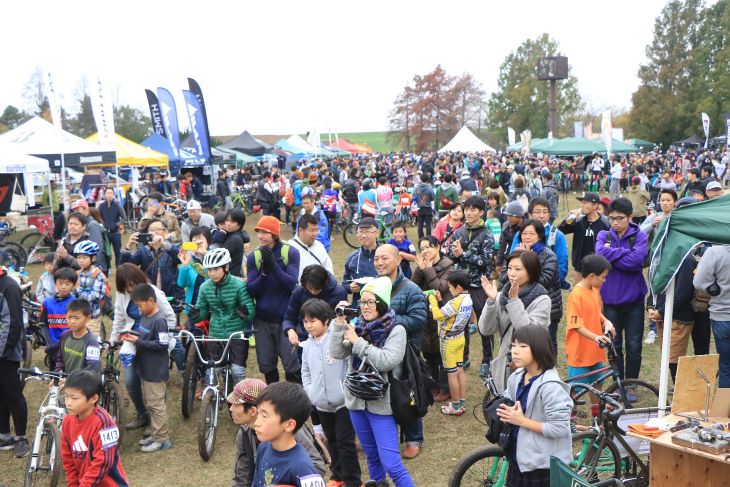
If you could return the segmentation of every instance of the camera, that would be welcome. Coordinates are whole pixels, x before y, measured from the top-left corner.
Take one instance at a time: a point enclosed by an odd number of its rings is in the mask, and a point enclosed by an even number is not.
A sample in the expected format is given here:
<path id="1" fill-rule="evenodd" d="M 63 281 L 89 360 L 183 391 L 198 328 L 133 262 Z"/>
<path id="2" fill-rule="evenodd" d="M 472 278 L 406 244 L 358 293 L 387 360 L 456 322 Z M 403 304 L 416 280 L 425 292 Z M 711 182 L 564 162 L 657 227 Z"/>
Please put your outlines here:
<path id="1" fill-rule="evenodd" d="M 718 281 L 714 281 L 707 289 L 706 292 L 712 297 L 718 296 L 720 294 L 721 290 L 717 282 Z"/>
<path id="2" fill-rule="evenodd" d="M 340 306 L 336 307 L 335 312 L 337 316 L 342 316 L 357 317 L 359 313 L 357 309 L 343 306 Z"/>
<path id="3" fill-rule="evenodd" d="M 147 245 L 152 239 L 152 234 L 148 233 L 139 233 L 137 237 L 138 240 L 137 243 L 142 246 Z"/>

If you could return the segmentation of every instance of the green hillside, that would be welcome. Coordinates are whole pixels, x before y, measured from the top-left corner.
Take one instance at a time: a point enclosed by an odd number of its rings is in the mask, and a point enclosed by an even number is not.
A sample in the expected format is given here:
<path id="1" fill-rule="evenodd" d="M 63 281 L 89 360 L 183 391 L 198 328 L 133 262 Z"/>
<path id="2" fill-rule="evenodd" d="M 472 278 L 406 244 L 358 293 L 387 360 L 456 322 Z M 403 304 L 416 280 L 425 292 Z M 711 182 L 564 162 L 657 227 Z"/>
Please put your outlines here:
<path id="1" fill-rule="evenodd" d="M 394 149 L 386 142 L 386 138 L 387 132 L 361 132 L 359 133 L 339 133 L 339 137 L 346 140 L 351 143 L 362 144 L 366 144 L 375 152 L 389 152 Z M 329 134 L 320 134 L 321 139 L 325 144 L 329 144 Z M 302 137 L 306 140 L 307 137 L 305 133 Z M 332 133 L 333 141 L 334 142 L 335 133 Z"/>

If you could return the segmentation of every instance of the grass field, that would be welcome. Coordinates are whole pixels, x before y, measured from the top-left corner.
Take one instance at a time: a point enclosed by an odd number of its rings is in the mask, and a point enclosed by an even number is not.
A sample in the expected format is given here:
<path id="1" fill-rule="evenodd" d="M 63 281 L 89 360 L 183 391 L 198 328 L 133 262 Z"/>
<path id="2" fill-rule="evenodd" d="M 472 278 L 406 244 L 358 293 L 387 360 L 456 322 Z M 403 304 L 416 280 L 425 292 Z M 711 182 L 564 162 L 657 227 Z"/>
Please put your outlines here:
<path id="1" fill-rule="evenodd" d="M 393 148 L 386 140 L 387 132 L 361 132 L 357 133 L 339 133 L 339 137 L 342 139 L 347 139 L 348 142 L 355 144 L 366 144 L 375 152 L 387 153 L 393 150 L 400 150 L 400 148 Z M 320 134 L 320 138 L 325 145 L 329 145 L 329 134 Z M 333 131 L 332 136 L 332 141 L 335 142 L 335 134 Z M 300 136 L 306 140 L 307 138 L 306 133 Z"/>
<path id="2" fill-rule="evenodd" d="M 196 435 L 198 404 L 191 418 L 183 419 L 181 412 L 181 375 L 174 370 L 168 383 L 168 410 L 173 448 L 152 454 L 140 453 L 137 443 L 142 434 L 141 430 L 128 432 L 120 449 L 122 461 L 131 485 L 137 487 L 156 487 L 160 485 L 225 487 L 230 485 L 234 458 L 234 441 L 238 428 L 224 412 L 220 417 L 215 453 L 207 464 L 198 456 Z M 460 457 L 474 448 L 485 444 L 486 427 L 479 422 L 471 412 L 480 402 L 485 392 L 477 373 L 477 366 L 467 372 L 467 405 L 470 412 L 460 417 L 443 416 L 436 405 L 424 419 L 425 441 L 421 455 L 413 460 L 403 461 L 418 487 L 445 487 L 452 468 Z M 0 482 L 6 486 L 21 486 L 27 459 L 14 459 L 11 452 L 0 452 Z M 30 380 L 25 389 L 29 412 L 28 436 L 31 442 L 38 416 L 38 408 L 47 393 L 46 384 Z M 658 344 L 644 346 L 641 378 L 658 385 L 660 356 Z M 341 278 L 344 261 L 351 251 L 340 236 L 336 236 L 330 253 L 337 277 Z M 559 330 L 559 371 L 562 377 L 567 377 L 564 348 L 564 319 Z M 257 370 L 254 348 L 248 361 L 248 377 L 262 377 Z M 254 226 L 260 215 L 252 215 L 245 227 L 255 242 Z M 27 268 L 34 282 L 43 270 L 39 263 Z M 480 357 L 480 340 L 472 340 L 471 357 Z M 417 241 L 416 229 L 411 227 L 407 231 L 410 241 Z M 34 365 L 42 367 L 42 353 L 35 353 Z M 364 456 L 360 455 L 364 480 L 368 479 Z M 292 233 L 289 227 L 282 227 L 282 237 L 288 239 Z M 579 207 L 572 194 L 569 203 L 571 208 Z M 132 417 L 133 408 L 130 404 L 128 418 Z M 562 210 L 558 222 L 567 213 Z M 563 302 L 567 302 L 567 293 L 563 294 Z M 569 246 L 573 238 L 568 238 Z M 477 417 L 481 417 L 479 407 Z"/>

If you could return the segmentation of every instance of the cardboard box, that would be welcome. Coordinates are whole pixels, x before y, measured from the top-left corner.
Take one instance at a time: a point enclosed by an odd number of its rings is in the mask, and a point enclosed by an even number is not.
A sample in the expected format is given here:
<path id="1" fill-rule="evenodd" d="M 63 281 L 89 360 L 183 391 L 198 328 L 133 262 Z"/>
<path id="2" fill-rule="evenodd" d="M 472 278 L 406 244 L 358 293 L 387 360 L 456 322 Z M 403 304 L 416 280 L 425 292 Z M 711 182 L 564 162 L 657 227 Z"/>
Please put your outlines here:
<path id="1" fill-rule="evenodd" d="M 14 215 L 8 216 L 0 217 L 0 221 L 8 223 L 8 225 L 18 231 L 28 229 L 28 217 L 25 215 Z"/>

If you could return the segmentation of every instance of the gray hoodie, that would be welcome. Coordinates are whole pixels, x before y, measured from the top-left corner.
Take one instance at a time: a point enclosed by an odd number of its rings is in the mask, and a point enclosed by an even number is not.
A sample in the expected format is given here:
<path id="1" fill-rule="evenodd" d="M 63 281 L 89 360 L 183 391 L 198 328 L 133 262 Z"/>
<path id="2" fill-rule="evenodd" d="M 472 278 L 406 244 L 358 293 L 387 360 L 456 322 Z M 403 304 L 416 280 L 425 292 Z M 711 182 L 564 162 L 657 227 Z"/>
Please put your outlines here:
<path id="1" fill-rule="evenodd" d="M 312 403 L 317 409 L 328 412 L 334 412 L 345 405 L 344 388 L 344 380 L 348 370 L 348 361 L 335 359 L 331 355 L 329 349 L 330 333 L 329 329 L 319 341 L 310 335 L 304 344 L 302 356 L 302 384 Z"/>
<path id="2" fill-rule="evenodd" d="M 521 404 L 525 417 L 542 423 L 542 434 L 536 433 L 526 428 L 520 428 L 517 439 L 516 452 L 517 462 L 521 472 L 550 468 L 550 456 L 555 456 L 567 464 L 572 460 L 572 442 L 570 426 L 570 417 L 573 404 L 569 394 L 569 386 L 560 380 L 557 370 L 553 368 L 546 371 L 532 383 L 528 396 L 527 404 Z M 519 382 L 524 376 L 525 368 L 519 368 L 509 377 L 504 395 L 514 401 L 516 396 Z"/>
<path id="3" fill-rule="evenodd" d="M 693 281 L 695 289 L 705 290 L 716 281 L 721 290 L 719 295 L 710 297 L 709 308 L 710 318 L 715 321 L 730 321 L 730 272 L 726 271 L 730 268 L 730 247 L 726 246 L 714 246 L 706 250 L 698 265 Z"/>

